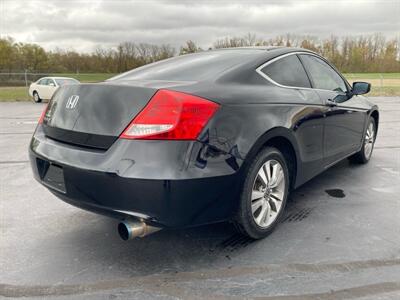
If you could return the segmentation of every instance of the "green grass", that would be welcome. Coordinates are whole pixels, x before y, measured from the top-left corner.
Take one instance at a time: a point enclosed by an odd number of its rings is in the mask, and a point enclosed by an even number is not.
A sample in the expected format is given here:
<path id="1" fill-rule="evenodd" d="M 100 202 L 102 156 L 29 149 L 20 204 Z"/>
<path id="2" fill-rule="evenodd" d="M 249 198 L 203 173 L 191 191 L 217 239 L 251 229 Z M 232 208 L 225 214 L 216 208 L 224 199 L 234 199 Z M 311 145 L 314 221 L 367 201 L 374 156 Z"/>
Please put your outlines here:
<path id="1" fill-rule="evenodd" d="M 344 73 L 343 75 L 348 79 L 350 80 L 354 78 L 361 79 L 382 79 L 380 78 L 387 79 L 400 79 L 400 73 Z"/>
<path id="2" fill-rule="evenodd" d="M 369 93 L 365 96 L 400 96 L 400 86 L 390 86 L 376 87 L 372 86 L 370 93 Z"/>
<path id="3" fill-rule="evenodd" d="M 347 73 L 343 75 L 348 79 L 350 83 L 354 81 L 370 81 L 372 85 L 372 89 L 368 96 L 400 96 L 400 73 Z M 30 100 L 25 87 L 0 87 L 0 101 L 26 101 Z M 115 75 L 110 73 L 89 73 L 85 74 L 58 73 L 51 76 L 73 77 L 82 82 L 96 82 L 105 80 Z"/>
<path id="4" fill-rule="evenodd" d="M 355 81 L 365 81 L 370 83 L 372 87 L 371 86 L 371 91 L 367 96 L 400 96 L 400 73 L 385 73 L 381 74 L 377 73 L 355 73 L 353 74 L 345 74 L 345 76 L 348 80 L 351 83 Z"/>
<path id="5" fill-rule="evenodd" d="M 9 101 L 26 101 L 30 100 L 30 99 L 28 95 L 27 88 L 23 87 L 0 87 L 0 102 Z"/>

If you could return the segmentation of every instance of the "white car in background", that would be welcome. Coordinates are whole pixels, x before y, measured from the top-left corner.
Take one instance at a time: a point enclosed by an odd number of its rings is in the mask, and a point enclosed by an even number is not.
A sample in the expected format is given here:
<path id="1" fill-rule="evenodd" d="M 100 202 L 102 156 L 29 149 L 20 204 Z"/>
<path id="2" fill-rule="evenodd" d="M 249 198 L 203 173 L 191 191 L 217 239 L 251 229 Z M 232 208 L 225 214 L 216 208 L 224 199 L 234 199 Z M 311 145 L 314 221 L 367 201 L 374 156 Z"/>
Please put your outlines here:
<path id="1" fill-rule="evenodd" d="M 30 85 L 29 90 L 29 94 L 37 104 L 43 100 L 50 100 L 53 95 L 58 88 L 64 85 L 75 84 L 81 83 L 76 79 L 65 77 L 43 77 L 38 80 Z"/>

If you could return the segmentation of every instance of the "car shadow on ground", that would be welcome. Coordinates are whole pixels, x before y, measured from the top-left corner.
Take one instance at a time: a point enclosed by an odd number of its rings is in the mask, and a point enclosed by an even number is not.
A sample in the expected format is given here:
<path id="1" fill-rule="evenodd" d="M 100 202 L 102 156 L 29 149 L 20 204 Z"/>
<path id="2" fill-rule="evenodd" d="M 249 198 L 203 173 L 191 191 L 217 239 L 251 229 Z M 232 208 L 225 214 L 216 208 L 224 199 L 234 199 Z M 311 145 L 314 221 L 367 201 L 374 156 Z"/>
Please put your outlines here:
<path id="1" fill-rule="evenodd" d="M 178 230 L 164 230 L 143 238 L 138 238 L 127 242 L 120 239 L 117 233 L 117 221 L 83 211 L 79 212 L 85 220 L 74 230 L 57 234 L 57 238 L 62 239 L 64 244 L 68 244 L 68 249 L 63 249 L 63 255 L 85 260 L 85 264 L 101 265 L 109 271 L 132 275 L 144 275 L 165 272 L 191 271 L 195 269 L 222 266 L 226 266 L 232 258 L 248 251 L 253 247 L 268 247 L 268 244 L 285 231 L 285 224 L 289 223 L 306 222 L 321 201 L 329 201 L 336 197 L 326 193 L 327 189 L 341 190 L 345 194 L 340 188 L 346 174 L 350 173 L 354 176 L 361 175 L 364 167 L 354 168 L 345 160 L 307 183 L 292 193 L 288 201 L 285 213 L 277 230 L 264 240 L 254 241 L 237 233 L 230 223 L 222 223 Z"/>

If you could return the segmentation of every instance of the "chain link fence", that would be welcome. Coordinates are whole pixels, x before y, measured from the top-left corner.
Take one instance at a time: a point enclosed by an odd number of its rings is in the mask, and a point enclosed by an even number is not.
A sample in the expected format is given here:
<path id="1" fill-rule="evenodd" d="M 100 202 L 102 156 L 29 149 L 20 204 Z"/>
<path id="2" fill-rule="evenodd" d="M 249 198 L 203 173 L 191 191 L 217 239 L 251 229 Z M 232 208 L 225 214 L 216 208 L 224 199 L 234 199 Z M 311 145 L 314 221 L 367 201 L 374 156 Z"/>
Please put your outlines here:
<path id="1" fill-rule="evenodd" d="M 56 74 L 54 73 L 44 73 L 24 71 L 25 72 L 0 72 L 0 101 L 23 101 L 30 100 L 30 96 L 28 94 L 28 89 L 31 83 L 36 81 L 41 78 L 50 76 L 69 77 L 74 78 L 81 82 L 98 82 L 103 81 L 115 75 L 110 73 L 61 73 Z"/>
<path id="2" fill-rule="evenodd" d="M 0 72 L 0 101 L 23 101 L 30 100 L 30 96 L 28 94 L 28 89 L 31 83 L 34 82 L 43 77 L 50 76 L 71 77 L 83 82 L 98 82 L 103 81 L 115 75 L 116 74 L 104 73 L 66 73 L 62 74 L 46 73 L 42 73 L 23 71 L 25 72 Z M 355 73 L 353 74 L 344 74 L 350 83 L 357 81 L 363 81 L 370 82 L 372 86 L 372 90 L 369 96 L 400 96 L 400 73 Z"/>
<path id="3" fill-rule="evenodd" d="M 82 82 L 95 82 L 102 81 L 111 77 L 116 74 L 110 73 L 51 73 L 31 72 L 27 71 L 21 72 L 0 72 L 0 87 L 19 87 L 23 86 L 28 87 L 32 83 L 43 77 L 51 76 L 68 77 L 74 78 Z"/>
<path id="4" fill-rule="evenodd" d="M 400 96 L 400 73 L 347 73 L 349 74 L 344 74 L 350 84 L 356 81 L 360 81 L 369 82 L 371 85 L 371 91 L 367 96 Z"/>
<path id="5" fill-rule="evenodd" d="M 4 72 L 0 73 L 0 86 L 5 87 L 5 86 L 9 87 L 13 86 L 16 87 L 23 86 L 28 87 L 30 83 L 37 81 L 38 79 L 42 77 L 49 76 L 49 74 L 47 73 L 32 73 L 25 71 L 27 72 L 14 72 L 6 73 Z"/>

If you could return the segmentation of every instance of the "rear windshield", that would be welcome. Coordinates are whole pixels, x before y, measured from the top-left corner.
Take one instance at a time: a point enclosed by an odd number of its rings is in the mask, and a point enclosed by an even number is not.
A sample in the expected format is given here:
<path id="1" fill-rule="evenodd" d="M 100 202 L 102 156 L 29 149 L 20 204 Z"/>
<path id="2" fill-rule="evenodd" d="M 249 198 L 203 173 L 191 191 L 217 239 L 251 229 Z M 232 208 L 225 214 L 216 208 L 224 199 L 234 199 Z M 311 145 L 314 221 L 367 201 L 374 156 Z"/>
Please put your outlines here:
<path id="1" fill-rule="evenodd" d="M 219 73 L 227 69 L 245 61 L 248 58 L 253 57 L 258 52 L 254 50 L 226 50 L 222 51 L 213 51 L 184 55 L 168 59 L 140 67 L 117 76 L 108 80 L 157 80 L 180 81 L 196 81 L 214 76 Z"/>

